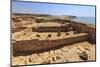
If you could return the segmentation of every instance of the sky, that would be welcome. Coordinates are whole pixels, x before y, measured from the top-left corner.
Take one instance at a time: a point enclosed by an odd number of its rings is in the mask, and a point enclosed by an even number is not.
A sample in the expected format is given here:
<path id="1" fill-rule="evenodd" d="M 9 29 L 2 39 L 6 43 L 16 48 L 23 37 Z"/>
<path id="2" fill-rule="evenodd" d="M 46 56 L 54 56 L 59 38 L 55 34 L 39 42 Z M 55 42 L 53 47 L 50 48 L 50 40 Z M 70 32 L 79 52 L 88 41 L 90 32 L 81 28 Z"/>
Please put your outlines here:
<path id="1" fill-rule="evenodd" d="M 57 15 L 68 15 L 75 16 L 90 17 L 95 17 L 95 7 L 93 6 L 87 6 L 73 5 L 65 4 L 67 5 L 63 4 L 59 4 L 45 3 L 41 3 L 31 2 L 27 2 L 13 1 L 12 4 L 12 12 L 15 13 L 23 13 L 38 14 L 42 14 Z"/>

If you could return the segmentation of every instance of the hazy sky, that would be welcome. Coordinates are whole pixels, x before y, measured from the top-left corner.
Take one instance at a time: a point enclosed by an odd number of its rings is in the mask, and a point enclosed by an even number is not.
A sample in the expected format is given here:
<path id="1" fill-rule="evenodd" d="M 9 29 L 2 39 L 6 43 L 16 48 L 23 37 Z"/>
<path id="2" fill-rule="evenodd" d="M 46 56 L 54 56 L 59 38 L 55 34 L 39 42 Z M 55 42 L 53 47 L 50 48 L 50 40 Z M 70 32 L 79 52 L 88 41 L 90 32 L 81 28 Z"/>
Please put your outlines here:
<path id="1" fill-rule="evenodd" d="M 28 13 L 39 14 L 43 14 L 58 15 L 67 15 L 80 16 L 91 17 L 95 17 L 95 7 L 93 6 L 85 6 L 73 5 L 69 5 L 65 4 L 67 5 L 61 4 L 55 4 L 41 3 L 27 2 L 19 2 L 13 1 L 12 4 L 12 12 L 15 13 Z"/>

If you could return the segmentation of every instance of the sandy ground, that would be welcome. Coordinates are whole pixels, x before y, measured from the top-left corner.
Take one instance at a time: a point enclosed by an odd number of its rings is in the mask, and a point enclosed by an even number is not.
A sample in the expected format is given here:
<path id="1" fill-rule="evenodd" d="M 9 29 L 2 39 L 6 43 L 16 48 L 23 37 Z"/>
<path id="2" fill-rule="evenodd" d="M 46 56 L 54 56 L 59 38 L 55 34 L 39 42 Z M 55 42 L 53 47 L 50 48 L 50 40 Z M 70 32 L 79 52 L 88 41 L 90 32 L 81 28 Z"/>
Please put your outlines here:
<path id="1" fill-rule="evenodd" d="M 82 42 L 80 43 L 72 44 L 68 46 L 65 46 L 59 49 L 47 51 L 48 52 L 38 53 L 37 55 L 37 53 L 25 56 L 18 56 L 14 57 L 13 55 L 12 59 L 12 65 L 21 65 L 36 64 L 46 64 L 57 63 L 70 62 L 85 61 L 91 61 L 95 60 L 95 44 L 91 44 L 88 42 Z M 80 55 L 84 52 L 86 52 L 87 58 L 87 60 L 85 60 L 81 58 L 80 59 Z"/>

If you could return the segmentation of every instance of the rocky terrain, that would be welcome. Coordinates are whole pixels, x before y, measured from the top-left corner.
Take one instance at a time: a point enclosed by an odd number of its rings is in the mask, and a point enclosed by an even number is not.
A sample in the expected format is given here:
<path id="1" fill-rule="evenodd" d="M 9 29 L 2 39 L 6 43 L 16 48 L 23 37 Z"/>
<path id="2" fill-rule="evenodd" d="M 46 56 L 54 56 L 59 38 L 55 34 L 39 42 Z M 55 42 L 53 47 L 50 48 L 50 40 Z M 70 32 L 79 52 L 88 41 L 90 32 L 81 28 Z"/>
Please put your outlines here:
<path id="1" fill-rule="evenodd" d="M 71 62 L 88 61 L 93 61 L 97 60 L 95 58 L 95 39 L 96 37 L 95 26 L 92 26 L 76 22 L 69 20 L 77 17 L 66 16 L 62 16 L 56 17 L 58 16 L 42 15 L 32 15 L 14 14 L 12 17 L 12 44 L 13 48 L 12 61 L 12 65 L 22 65 L 39 64 L 45 64 L 58 63 Z M 35 40 L 45 40 L 43 41 L 50 40 L 55 40 L 62 39 L 66 38 L 67 43 L 65 41 L 64 45 L 59 48 L 55 49 L 51 49 L 46 51 L 34 53 L 34 51 L 29 54 L 27 54 L 31 52 L 26 53 L 26 55 L 22 55 L 26 52 L 18 52 L 14 51 L 15 50 L 14 46 L 18 41 Z M 24 46 L 20 49 L 25 48 L 23 49 L 27 50 L 27 48 L 28 47 Z M 81 36 L 84 35 L 88 37 L 82 37 L 78 38 L 78 36 Z M 42 43 L 38 45 L 42 45 L 43 48 L 43 44 Z M 22 45 L 24 44 L 20 43 L 22 47 Z M 29 45 L 31 48 L 30 44 L 26 44 Z M 37 44 L 33 44 L 31 45 L 35 45 Z M 17 55 L 15 54 L 20 53 Z M 18 46 L 20 46 L 19 43 Z M 54 45 L 56 44 L 51 44 Z M 56 47 L 51 47 L 54 48 Z"/>

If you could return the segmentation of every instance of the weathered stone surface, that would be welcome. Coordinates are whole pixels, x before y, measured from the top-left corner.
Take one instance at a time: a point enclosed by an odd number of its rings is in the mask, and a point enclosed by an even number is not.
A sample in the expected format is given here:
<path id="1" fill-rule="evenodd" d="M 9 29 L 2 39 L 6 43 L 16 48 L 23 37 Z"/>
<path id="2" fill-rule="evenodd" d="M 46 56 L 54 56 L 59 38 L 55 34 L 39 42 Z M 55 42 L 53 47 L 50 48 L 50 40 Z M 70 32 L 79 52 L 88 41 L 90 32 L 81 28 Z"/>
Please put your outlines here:
<path id="1" fill-rule="evenodd" d="M 14 51 L 20 52 L 29 51 L 36 52 L 40 52 L 48 50 L 57 48 L 66 44 L 78 42 L 87 40 L 87 34 L 82 34 L 84 35 L 81 35 L 73 37 L 66 38 L 55 40 L 33 40 L 19 41 L 15 41 L 17 42 L 13 43 L 13 48 L 16 50 Z"/>
<path id="2" fill-rule="evenodd" d="M 81 54 L 80 52 L 80 55 L 79 55 L 82 60 L 88 60 L 88 56 L 86 52 L 84 50 Z"/>
<path id="3" fill-rule="evenodd" d="M 45 27 L 41 26 L 37 28 L 34 28 L 33 26 L 32 31 L 35 32 L 57 32 L 58 31 L 63 32 L 67 31 L 65 32 L 69 31 L 69 27 L 67 25 L 65 26 L 53 26 L 49 27 L 51 26 Z"/>

